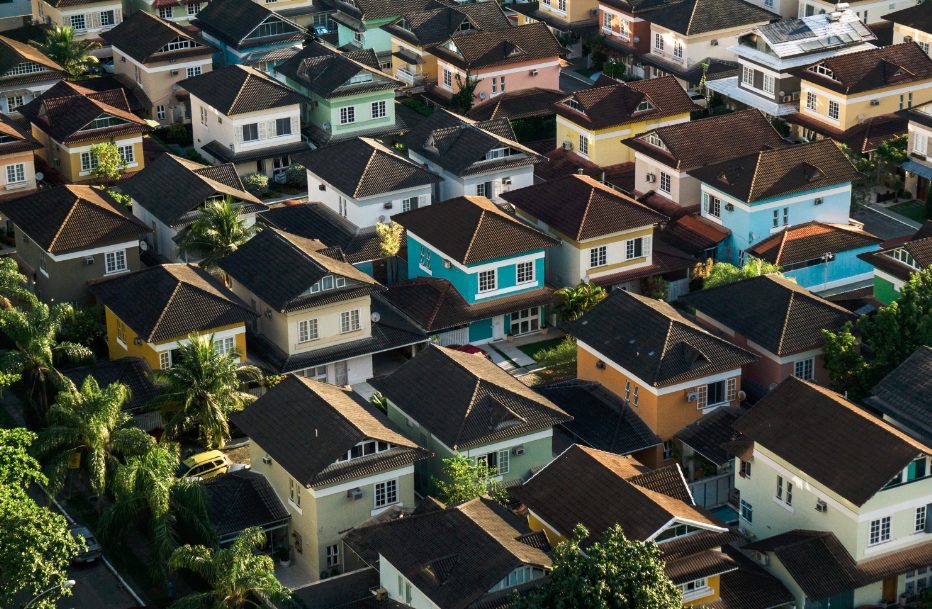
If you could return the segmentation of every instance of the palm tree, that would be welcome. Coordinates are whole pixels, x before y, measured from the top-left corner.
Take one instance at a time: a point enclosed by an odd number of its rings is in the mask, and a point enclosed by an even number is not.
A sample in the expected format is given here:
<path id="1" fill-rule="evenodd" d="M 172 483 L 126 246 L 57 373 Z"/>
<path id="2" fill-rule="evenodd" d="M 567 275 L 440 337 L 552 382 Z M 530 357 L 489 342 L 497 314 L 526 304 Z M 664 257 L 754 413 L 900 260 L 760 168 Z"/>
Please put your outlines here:
<path id="1" fill-rule="evenodd" d="M 603 288 L 595 286 L 590 282 L 581 284 L 575 288 L 571 287 L 565 287 L 558 290 L 555 294 L 556 303 L 554 311 L 561 321 L 570 321 L 578 319 L 587 311 L 604 299 L 607 295 Z"/>
<path id="2" fill-rule="evenodd" d="M 229 196 L 222 202 L 212 202 L 203 209 L 201 215 L 192 224 L 188 233 L 179 239 L 176 251 L 177 255 L 199 257 L 199 266 L 209 271 L 216 270 L 216 261 L 232 253 L 256 234 L 261 229 L 258 225 L 247 226 L 245 217 L 240 216 L 242 205 Z"/>
<path id="3" fill-rule="evenodd" d="M 290 592 L 280 584 L 274 576 L 274 565 L 271 557 L 254 553 L 265 545 L 266 535 L 260 527 L 254 527 L 241 531 L 230 548 L 217 550 L 199 546 L 186 545 L 175 550 L 169 561 L 171 569 L 188 569 L 199 575 L 210 585 L 211 590 L 189 595 L 175 602 L 171 609 L 240 609 L 247 605 L 263 607 L 250 598 L 257 593 L 265 596 L 277 606 L 282 608 L 299 606 L 291 598 Z"/>
<path id="4" fill-rule="evenodd" d="M 50 30 L 46 31 L 44 39 L 40 42 L 30 40 L 29 44 L 33 45 L 41 52 L 74 76 L 79 76 L 85 73 L 92 67 L 98 65 L 98 59 L 90 52 L 101 47 L 99 43 L 88 41 L 75 41 L 74 36 L 75 31 L 73 27 L 65 27 L 57 26 Z"/>
<path id="5" fill-rule="evenodd" d="M 223 356 L 215 347 L 214 336 L 200 336 L 193 334 L 188 337 L 188 344 L 180 344 L 173 357 L 173 364 L 171 368 L 154 372 L 156 380 L 165 384 L 162 393 L 152 402 L 173 415 L 163 431 L 167 437 L 172 438 L 178 433 L 199 425 L 201 437 L 205 447 L 223 446 L 229 434 L 228 414 L 241 410 L 257 398 L 239 390 L 242 383 L 262 380 L 262 372 L 254 366 L 237 366 L 236 359 L 241 356 L 235 349 Z"/>
<path id="6" fill-rule="evenodd" d="M 89 477 L 92 488 L 99 499 L 112 481 L 119 463 L 114 453 L 136 455 L 144 453 L 155 444 L 153 438 L 137 427 L 132 416 L 122 411 L 122 406 L 130 396 L 129 387 L 120 383 L 114 383 L 102 390 L 92 376 L 87 376 L 79 392 L 61 391 L 49 411 L 49 427 L 40 433 L 37 447 L 41 454 L 51 456 L 45 470 L 52 493 L 58 492 L 61 488 L 68 470 L 68 462 L 73 455 L 83 455 L 83 465 Z"/>
<path id="7" fill-rule="evenodd" d="M 49 407 L 49 384 L 59 389 L 75 390 L 73 383 L 55 368 L 55 359 L 62 356 L 76 363 L 94 359 L 92 350 L 80 344 L 55 340 L 63 325 L 74 313 L 70 304 L 61 304 L 50 307 L 33 299 L 33 307 L 29 311 L 13 308 L 0 309 L 0 329 L 15 342 L 15 350 L 0 351 L 0 372 L 20 374 L 27 385 L 31 403 L 44 423 Z"/>
<path id="8" fill-rule="evenodd" d="M 10 257 L 0 259 L 0 299 L 2 299 L 2 308 L 9 308 L 11 305 L 11 300 L 15 302 L 30 306 L 36 301 L 35 296 L 27 289 L 28 281 L 26 277 L 19 272 L 19 268 L 16 262 Z"/>
<path id="9" fill-rule="evenodd" d="M 117 543 L 125 541 L 128 528 L 135 523 L 147 532 L 149 559 L 153 574 L 160 579 L 166 578 L 163 567 L 179 545 L 179 540 L 182 530 L 192 533 L 200 541 L 212 545 L 218 540 L 210 522 L 206 495 L 201 484 L 192 478 L 175 478 L 180 462 L 178 444 L 163 441 L 140 456 L 128 457 L 126 463 L 119 466 L 112 484 L 114 502 L 103 515 L 99 523 L 99 531 L 103 537 Z"/>

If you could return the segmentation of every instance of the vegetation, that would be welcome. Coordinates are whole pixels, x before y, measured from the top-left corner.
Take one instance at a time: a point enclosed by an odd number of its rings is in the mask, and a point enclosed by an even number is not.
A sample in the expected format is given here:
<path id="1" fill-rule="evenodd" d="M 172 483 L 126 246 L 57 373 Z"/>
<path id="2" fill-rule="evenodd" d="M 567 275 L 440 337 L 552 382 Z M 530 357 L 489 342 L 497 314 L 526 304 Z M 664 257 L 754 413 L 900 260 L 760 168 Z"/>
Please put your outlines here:
<path id="1" fill-rule="evenodd" d="M 230 435 L 228 415 L 255 401 L 256 397 L 239 390 L 242 383 L 262 380 L 262 373 L 254 366 L 238 366 L 236 359 L 242 356 L 234 349 L 225 355 L 220 353 L 212 335 L 208 337 L 193 334 L 188 337 L 188 344 L 179 344 L 175 351 L 171 368 L 155 372 L 155 380 L 164 384 L 161 394 L 152 402 L 171 417 L 163 430 L 166 437 L 174 439 L 179 433 L 198 427 L 202 444 L 207 448 L 223 447 Z"/>
<path id="2" fill-rule="evenodd" d="M 209 584 L 210 590 L 189 595 L 175 602 L 171 609 L 240 609 L 246 606 L 263 607 L 254 597 L 255 593 L 260 593 L 282 609 L 301 606 L 292 600 L 290 592 L 280 584 L 274 575 L 274 563 L 271 557 L 255 553 L 265 545 L 265 532 L 257 526 L 240 532 L 230 548 L 217 550 L 204 547 L 186 545 L 175 550 L 168 561 L 171 569 L 187 569 L 197 574 Z"/>
<path id="3" fill-rule="evenodd" d="M 250 173 L 242 176 L 241 180 L 246 191 L 257 197 L 264 195 L 268 192 L 269 179 L 265 174 L 257 173 Z"/>
<path id="4" fill-rule="evenodd" d="M 75 28 L 55 26 L 53 29 L 45 31 L 44 38 L 40 41 L 31 40 L 28 42 L 53 61 L 57 63 L 73 76 L 79 76 L 87 72 L 98 64 L 98 59 L 90 52 L 101 47 L 99 43 L 88 41 L 78 41 L 74 39 Z"/>
<path id="5" fill-rule="evenodd" d="M 26 277 L 19 272 L 19 268 L 15 260 L 9 257 L 0 259 L 0 302 L 0 308 L 8 308 L 14 304 L 21 304 L 31 305 L 35 300 L 34 295 L 27 289 L 28 281 Z"/>
<path id="6" fill-rule="evenodd" d="M 307 170 L 303 165 L 297 164 L 291 164 L 285 171 L 286 179 L 288 184 L 306 189 L 308 184 L 307 177 Z"/>
<path id="7" fill-rule="evenodd" d="M 554 139 L 556 136 L 556 115 L 547 115 L 543 116 L 535 116 L 511 121 L 511 125 L 514 131 L 516 139 L 519 143 L 537 142 L 538 141 Z"/>
<path id="8" fill-rule="evenodd" d="M 788 137 L 791 132 L 791 128 L 789 124 L 784 120 L 778 117 L 774 117 L 771 121 L 771 123 L 775 130 L 783 137 Z"/>
<path id="9" fill-rule="evenodd" d="M 849 160 L 864 177 L 854 182 L 853 186 L 851 204 L 851 215 L 855 214 L 862 208 L 872 201 L 873 188 L 885 186 L 897 192 L 903 189 L 903 180 L 898 174 L 898 167 L 908 158 L 907 147 L 907 136 L 903 135 L 891 139 L 880 145 L 873 155 L 864 155 L 850 149 L 844 145 L 839 145 L 842 151 L 847 155 Z"/>
<path id="10" fill-rule="evenodd" d="M 666 301 L 669 292 L 670 282 L 658 275 L 640 280 L 642 294 L 649 298 L 662 301 Z"/>
<path id="11" fill-rule="evenodd" d="M 642 542 L 626 539 L 619 524 L 605 532 L 602 542 L 596 542 L 583 551 L 580 544 L 590 535 L 583 525 L 577 525 L 573 539 L 559 544 L 552 554 L 553 569 L 550 574 L 550 585 L 538 588 L 523 597 L 513 595 L 514 609 L 561 609 L 570 607 L 620 609 L 680 609 L 682 605 L 682 594 L 664 573 L 665 562 L 655 541 Z"/>
<path id="12" fill-rule="evenodd" d="M 256 225 L 248 226 L 245 218 L 240 215 L 242 205 L 228 195 L 223 202 L 211 202 L 203 209 L 201 214 L 192 224 L 189 232 L 178 240 L 176 252 L 179 256 L 189 255 L 193 258 L 200 258 L 198 265 L 208 271 L 217 271 L 216 262 L 220 259 L 231 254 L 262 229 Z"/>
<path id="13" fill-rule="evenodd" d="M 188 159 L 194 162 L 207 166 L 211 166 L 213 164 L 204 157 L 204 156 L 197 152 L 195 148 L 191 147 L 184 150 L 185 156 Z"/>
<path id="14" fill-rule="evenodd" d="M 550 370 L 557 376 L 567 376 L 576 374 L 577 370 L 577 347 L 575 338 L 568 334 L 560 343 L 555 346 L 538 351 L 533 357 L 542 366 Z"/>
<path id="15" fill-rule="evenodd" d="M 561 321 L 570 321 L 578 319 L 587 311 L 604 299 L 607 295 L 604 289 L 590 283 L 582 283 L 575 288 L 565 287 L 556 291 L 554 312 Z"/>
<path id="16" fill-rule="evenodd" d="M 449 483 L 437 478 L 433 478 L 433 486 L 439 489 L 439 500 L 449 505 L 469 500 L 485 495 L 490 495 L 501 504 L 507 506 L 507 493 L 502 484 L 495 480 L 496 472 L 495 468 L 487 468 L 483 465 L 473 463 L 472 459 L 461 456 L 456 456 L 444 460 L 443 472 L 453 481 Z"/>
<path id="17" fill-rule="evenodd" d="M 388 401 L 386 397 L 380 392 L 377 391 L 370 397 L 369 402 L 384 413 L 387 414 L 387 409 Z"/>
<path id="18" fill-rule="evenodd" d="M 457 113 L 464 115 L 473 107 L 473 102 L 475 95 L 475 89 L 482 80 L 477 77 L 471 76 L 471 73 L 468 69 L 464 79 L 457 73 L 455 79 L 459 90 L 451 96 L 450 103 L 450 110 Z"/>
<path id="19" fill-rule="evenodd" d="M 741 268 L 724 262 L 717 262 L 707 269 L 704 281 L 704 288 L 710 288 L 728 284 L 750 278 L 772 273 L 782 276 L 781 267 L 759 259 L 748 257 Z M 795 279 L 787 278 L 793 281 Z"/>
<path id="20" fill-rule="evenodd" d="M 611 78 L 618 80 L 623 80 L 626 70 L 626 66 L 621 58 L 609 58 L 604 63 L 602 67 L 602 73 Z"/>
<path id="21" fill-rule="evenodd" d="M 434 109 L 419 101 L 414 99 L 404 99 L 400 102 L 404 105 L 425 116 L 430 116 L 434 111 Z"/>
<path id="22" fill-rule="evenodd" d="M 60 339 L 66 339 L 90 348 L 106 334 L 105 317 L 104 308 L 99 305 L 92 306 L 75 309 L 72 317 L 67 320 L 61 331 Z"/>
<path id="23" fill-rule="evenodd" d="M 119 151 L 118 147 L 114 142 L 92 145 L 90 151 L 93 159 L 96 159 L 97 164 L 91 168 L 90 174 L 98 179 L 101 185 L 117 180 L 127 167 L 127 163 Z"/>
<path id="24" fill-rule="evenodd" d="M 404 234 L 404 228 L 392 220 L 388 224 L 376 223 L 376 231 L 379 239 L 380 251 L 380 257 L 386 260 L 389 265 L 389 271 L 388 284 L 398 279 L 398 261 L 397 256 L 403 244 Z"/>

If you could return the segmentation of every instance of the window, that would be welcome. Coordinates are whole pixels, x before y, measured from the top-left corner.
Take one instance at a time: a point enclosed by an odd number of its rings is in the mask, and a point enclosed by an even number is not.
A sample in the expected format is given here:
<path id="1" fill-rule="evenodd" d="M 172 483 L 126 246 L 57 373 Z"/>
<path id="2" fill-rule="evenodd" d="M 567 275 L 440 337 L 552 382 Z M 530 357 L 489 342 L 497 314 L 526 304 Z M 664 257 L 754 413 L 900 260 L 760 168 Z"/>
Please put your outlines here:
<path id="1" fill-rule="evenodd" d="M 126 265 L 125 250 L 119 250 L 114 252 L 107 252 L 105 255 L 105 259 L 106 273 L 111 273 L 119 271 L 126 270 Z"/>
<path id="2" fill-rule="evenodd" d="M 825 66 L 824 64 L 819 64 L 812 67 L 809 71 L 825 76 L 834 80 L 835 79 L 833 71 Z"/>
<path id="3" fill-rule="evenodd" d="M 167 20 L 172 18 L 172 7 L 159 7 L 159 17 Z"/>
<path id="4" fill-rule="evenodd" d="M 764 6 L 767 8 L 773 8 L 774 6 L 774 0 L 764 0 Z"/>
<path id="5" fill-rule="evenodd" d="M 766 74 L 763 74 L 763 90 L 767 93 L 773 94 L 775 87 L 775 81 L 774 77 Z"/>
<path id="6" fill-rule="evenodd" d="M 746 66 L 744 66 L 742 70 L 742 82 L 753 85 L 753 81 L 754 71 L 753 69 Z"/>
<path id="7" fill-rule="evenodd" d="M 159 354 L 159 361 L 160 369 L 168 369 L 171 367 L 170 356 L 170 351 L 166 351 Z"/>
<path id="8" fill-rule="evenodd" d="M 928 139 L 927 136 L 922 134 L 916 133 L 913 140 L 913 151 L 925 155 L 927 152 Z"/>
<path id="9" fill-rule="evenodd" d="M 930 52 L 930 44 L 927 42 L 918 42 L 920 48 L 927 54 L 931 53 Z"/>
<path id="10" fill-rule="evenodd" d="M 24 105 L 24 100 L 22 95 L 15 95 L 7 97 L 7 108 L 10 113 L 16 108 L 20 106 Z"/>
<path id="11" fill-rule="evenodd" d="M 448 89 L 452 89 L 453 76 L 451 71 L 447 69 L 443 69 L 443 83 L 444 87 Z"/>
<path id="12" fill-rule="evenodd" d="M 98 158 L 90 152 L 81 153 L 81 160 L 82 172 L 86 172 L 90 171 L 98 166 Z"/>
<path id="13" fill-rule="evenodd" d="M 349 106 L 340 108 L 340 124 L 350 124 L 355 122 L 355 108 L 352 106 Z"/>
<path id="14" fill-rule="evenodd" d="M 375 507 L 377 508 L 397 503 L 397 480 L 388 480 L 390 481 L 375 484 Z"/>
<path id="15" fill-rule="evenodd" d="M 914 268 L 919 269 L 920 267 L 911 254 L 904 249 L 898 248 L 887 255 L 897 260 Z"/>
<path id="16" fill-rule="evenodd" d="M 641 101 L 635 110 L 635 112 L 640 112 L 650 110 L 654 108 L 654 105 L 650 101 L 645 99 L 645 100 Z"/>
<path id="17" fill-rule="evenodd" d="M 787 483 L 787 487 L 786 504 L 788 505 L 792 505 L 792 495 L 793 487 L 792 483 Z"/>
<path id="18" fill-rule="evenodd" d="M 589 152 L 589 140 L 587 136 L 583 134 L 579 134 L 579 150 L 580 154 L 588 156 Z"/>
<path id="19" fill-rule="evenodd" d="M 489 270 L 480 272 L 478 276 L 478 288 L 480 293 L 485 292 L 492 291 L 497 288 L 497 284 L 496 269 Z"/>
<path id="20" fill-rule="evenodd" d="M 118 146 L 118 152 L 121 158 L 126 164 L 130 164 L 135 162 L 134 155 L 134 149 L 132 144 L 127 146 Z"/>
<path id="21" fill-rule="evenodd" d="M 809 358 L 807 359 L 794 362 L 794 376 L 803 380 L 811 381 L 813 378 L 814 358 Z"/>
<path id="22" fill-rule="evenodd" d="M 207 124 L 207 115 L 206 108 L 202 106 L 200 108 L 200 120 L 202 124 L 206 126 Z"/>
<path id="23" fill-rule="evenodd" d="M 675 586 L 682 592 L 683 600 L 688 600 L 694 598 L 700 598 L 708 593 L 707 589 L 708 587 L 706 578 L 703 578 L 691 581 Z"/>
<path id="24" fill-rule="evenodd" d="M 626 380 L 625 391 L 625 400 L 628 401 L 630 400 L 631 388 L 631 383 L 629 379 L 627 382 Z"/>
<path id="25" fill-rule="evenodd" d="M 319 338 L 318 331 L 318 319 L 310 319 L 308 320 L 303 320 L 298 322 L 298 342 L 306 342 Z"/>
<path id="26" fill-rule="evenodd" d="M 836 101 L 829 100 L 828 105 L 828 117 L 836 120 L 839 119 L 840 109 L 840 105 Z"/>
<path id="27" fill-rule="evenodd" d="M 639 388 L 640 387 L 636 386 L 634 387 L 633 406 L 637 407 L 639 402 Z"/>
<path id="28" fill-rule="evenodd" d="M 505 77 L 501 76 L 499 80 L 500 86 L 500 92 L 503 93 L 505 92 Z M 493 79 L 493 90 L 494 88 L 494 77 Z"/>
<path id="29" fill-rule="evenodd" d="M 675 41 L 674 46 L 673 53 L 674 57 L 681 59 L 683 58 L 683 54 L 684 48 L 682 43 Z"/>
<path id="30" fill-rule="evenodd" d="M 187 5 L 187 15 L 196 15 L 201 9 L 201 3 L 191 3 Z"/>
<path id="31" fill-rule="evenodd" d="M 740 515 L 742 519 L 750 523 L 754 522 L 753 521 L 753 509 L 751 504 L 744 500 L 740 500 Z"/>
<path id="32" fill-rule="evenodd" d="M 927 506 L 921 506 L 916 508 L 915 515 L 915 523 L 914 532 L 924 532 L 926 525 L 926 520 Z"/>
<path id="33" fill-rule="evenodd" d="M 783 498 L 783 480 L 782 476 L 777 476 L 777 483 L 776 498 L 782 500 Z"/>
<path id="34" fill-rule="evenodd" d="M 290 501 L 300 508 L 301 502 L 301 488 L 299 483 L 293 479 L 290 479 Z"/>
<path id="35" fill-rule="evenodd" d="M 386 101 L 379 101 L 371 103 L 371 114 L 373 119 L 382 118 L 386 117 L 387 113 L 386 108 Z"/>
<path id="36" fill-rule="evenodd" d="M 431 265 L 431 251 L 422 246 L 421 251 L 420 266 L 430 271 Z"/>
<path id="37" fill-rule="evenodd" d="M 113 10 L 100 12 L 100 24 L 102 27 L 106 27 L 115 25 L 115 15 Z"/>
<path id="38" fill-rule="evenodd" d="M 20 183 L 26 181 L 25 174 L 25 167 L 24 163 L 6 165 L 7 177 L 7 183 L 10 184 Z"/>
<path id="39" fill-rule="evenodd" d="M 518 263 L 516 266 L 516 278 L 518 284 L 529 283 L 534 281 L 534 264 L 533 260 L 528 262 Z"/>
<path id="40" fill-rule="evenodd" d="M 607 29 L 612 29 L 613 25 L 613 15 L 607 12 L 603 12 L 603 27 Z"/>
<path id="41" fill-rule="evenodd" d="M 664 43 L 662 35 L 659 33 L 655 33 L 655 43 L 654 45 L 657 50 L 664 51 Z"/>
<path id="42" fill-rule="evenodd" d="M 246 37 L 250 39 L 273 36 L 285 33 L 292 29 L 286 25 L 286 23 L 279 18 L 272 16 L 270 16 Z"/>
<path id="43" fill-rule="evenodd" d="M 354 309 L 356 310 L 341 312 L 341 333 L 359 330 L 360 328 L 360 320 L 359 309 Z"/>
<path id="44" fill-rule="evenodd" d="M 742 461 L 740 468 L 740 476 L 749 479 L 751 478 L 752 464 L 748 461 Z"/>
<path id="45" fill-rule="evenodd" d="M 165 109 L 164 105 L 157 105 L 156 108 L 157 119 L 160 120 L 164 120 L 166 117 Z"/>
<path id="46" fill-rule="evenodd" d="M 227 338 L 215 339 L 214 344 L 214 348 L 216 353 L 222 356 L 226 356 L 235 351 L 235 341 L 233 337 L 225 337 Z"/>
<path id="47" fill-rule="evenodd" d="M 281 118 L 275 120 L 275 135 L 279 137 L 293 134 L 292 133 L 292 122 L 291 118 Z"/>
<path id="48" fill-rule="evenodd" d="M 162 51 L 173 51 L 188 48 L 195 46 L 190 39 L 178 36 L 164 47 Z"/>
<path id="49" fill-rule="evenodd" d="M 891 526 L 891 517 L 887 516 L 870 522 L 869 545 L 873 545 L 888 541 L 890 540 Z"/>
<path id="50" fill-rule="evenodd" d="M 607 246 L 604 245 L 596 247 L 590 249 L 590 268 L 594 268 L 607 265 Z"/>
<path id="51" fill-rule="evenodd" d="M 339 566 L 339 545 L 334 545 L 332 546 L 326 546 L 326 566 L 328 567 Z"/>
<path id="52" fill-rule="evenodd" d="M 721 200 L 709 194 L 710 193 L 703 192 L 702 201 L 703 199 L 703 209 L 707 215 L 717 218 L 721 217 Z"/>
<path id="53" fill-rule="evenodd" d="M 25 61 L 18 64 L 11 70 L 5 74 L 5 76 L 20 75 L 39 72 L 48 71 L 47 67 L 31 61 Z"/>
<path id="54" fill-rule="evenodd" d="M 668 441 L 663 441 L 663 460 L 665 461 L 674 458 L 675 454 L 674 444 L 672 440 Z"/>
<path id="55" fill-rule="evenodd" d="M 646 142 L 652 145 L 662 149 L 667 150 L 666 146 L 662 140 L 656 133 L 657 132 L 652 132 L 643 138 Z"/>
<path id="56" fill-rule="evenodd" d="M 671 176 L 661 171 L 660 174 L 660 189 L 662 192 L 671 193 Z"/>
<path id="57" fill-rule="evenodd" d="M 725 402 L 725 381 L 723 380 L 707 384 L 706 405 L 710 406 Z"/>
<path id="58" fill-rule="evenodd" d="M 259 132 L 257 123 L 253 123 L 251 124 L 247 124 L 242 126 L 242 139 L 244 142 L 255 141 L 259 140 Z"/>
<path id="59" fill-rule="evenodd" d="M 71 23 L 71 27 L 77 30 L 82 30 L 86 29 L 85 15 L 81 14 L 82 15 L 73 15 L 70 17 Z"/>
<path id="60" fill-rule="evenodd" d="M 534 307 L 521 310 L 511 313 L 510 320 L 511 331 L 513 335 L 518 336 L 539 330 L 540 316 L 538 307 Z"/>
<path id="61" fill-rule="evenodd" d="M 643 246 L 643 242 L 644 238 L 637 238 L 629 240 L 625 241 L 626 249 L 626 260 L 630 260 L 642 257 L 644 255 Z"/>
<path id="62" fill-rule="evenodd" d="M 811 92 L 807 92 L 806 97 L 806 109 L 813 112 L 817 112 L 817 106 L 818 96 Z"/>
<path id="63" fill-rule="evenodd" d="M 778 228 L 779 224 L 779 210 L 774 208 L 773 213 L 773 228 Z"/>

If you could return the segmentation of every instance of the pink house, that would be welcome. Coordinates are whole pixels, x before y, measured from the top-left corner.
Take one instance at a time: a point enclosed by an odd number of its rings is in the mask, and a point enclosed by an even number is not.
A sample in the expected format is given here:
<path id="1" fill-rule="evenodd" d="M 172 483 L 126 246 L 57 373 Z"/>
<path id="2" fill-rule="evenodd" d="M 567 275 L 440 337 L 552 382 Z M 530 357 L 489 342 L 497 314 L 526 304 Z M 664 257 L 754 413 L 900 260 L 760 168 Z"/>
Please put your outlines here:
<path id="1" fill-rule="evenodd" d="M 456 37 L 443 44 L 427 50 L 437 58 L 438 84 L 435 91 L 449 98 L 460 89 L 457 77 L 463 82 L 467 76 L 481 79 L 474 92 L 474 104 L 505 93 L 533 87 L 559 90 L 560 58 L 567 52 L 543 22 L 491 31 L 481 31 Z"/>

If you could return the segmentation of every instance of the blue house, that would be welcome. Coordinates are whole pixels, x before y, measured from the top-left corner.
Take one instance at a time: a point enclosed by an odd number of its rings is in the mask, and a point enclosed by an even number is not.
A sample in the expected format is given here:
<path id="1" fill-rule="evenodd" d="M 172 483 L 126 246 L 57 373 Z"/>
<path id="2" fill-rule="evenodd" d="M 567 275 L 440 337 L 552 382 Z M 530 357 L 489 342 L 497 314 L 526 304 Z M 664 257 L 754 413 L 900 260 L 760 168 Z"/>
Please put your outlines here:
<path id="1" fill-rule="evenodd" d="M 406 229 L 408 281 L 392 284 L 382 297 L 413 319 L 441 345 L 451 344 L 482 343 L 503 339 L 506 334 L 521 335 L 539 331 L 544 319 L 545 307 L 552 302 L 554 289 L 545 283 L 545 249 L 562 243 L 503 210 L 484 197 L 458 197 L 392 216 L 393 220 Z"/>

